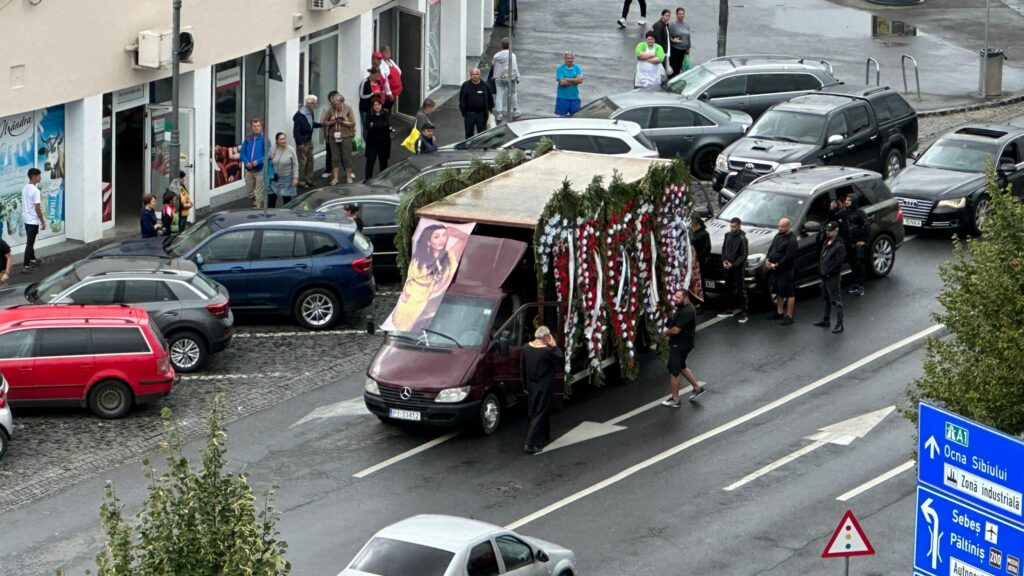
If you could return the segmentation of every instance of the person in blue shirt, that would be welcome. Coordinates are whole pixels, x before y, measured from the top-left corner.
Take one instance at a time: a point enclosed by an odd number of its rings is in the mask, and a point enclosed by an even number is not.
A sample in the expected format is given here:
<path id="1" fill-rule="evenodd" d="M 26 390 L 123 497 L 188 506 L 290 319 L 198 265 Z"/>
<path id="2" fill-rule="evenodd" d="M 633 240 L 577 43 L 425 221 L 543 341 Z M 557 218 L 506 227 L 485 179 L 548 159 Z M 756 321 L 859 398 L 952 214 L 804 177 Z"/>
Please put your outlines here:
<path id="1" fill-rule="evenodd" d="M 579 93 L 579 85 L 583 83 L 584 78 L 582 68 L 574 63 L 574 53 L 569 51 L 564 53 L 565 62 L 557 68 L 556 73 L 557 86 L 555 112 L 556 116 L 571 116 L 580 109 L 581 105 Z"/>
<path id="2" fill-rule="evenodd" d="M 251 123 L 251 135 L 245 139 L 240 147 L 240 158 L 245 169 L 244 178 L 247 195 L 253 198 L 253 208 L 262 208 L 265 196 L 265 184 L 263 168 L 265 155 L 264 138 L 262 132 L 262 124 L 259 118 L 252 118 Z"/>
<path id="3" fill-rule="evenodd" d="M 156 202 L 156 197 L 151 194 L 146 194 L 143 198 L 143 206 L 140 216 L 140 222 L 141 234 L 143 238 L 154 238 L 158 236 L 158 232 L 163 228 L 155 212 Z"/>

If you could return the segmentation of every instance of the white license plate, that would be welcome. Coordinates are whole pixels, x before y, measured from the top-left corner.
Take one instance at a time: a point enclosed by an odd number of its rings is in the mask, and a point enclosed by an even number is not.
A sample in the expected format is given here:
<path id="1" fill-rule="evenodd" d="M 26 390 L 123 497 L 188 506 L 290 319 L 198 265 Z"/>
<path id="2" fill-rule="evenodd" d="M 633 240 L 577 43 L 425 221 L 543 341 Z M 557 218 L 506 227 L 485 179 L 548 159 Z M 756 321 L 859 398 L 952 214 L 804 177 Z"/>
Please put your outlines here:
<path id="1" fill-rule="evenodd" d="M 413 421 L 421 421 L 421 413 L 415 411 L 395 409 L 389 409 L 389 416 L 392 418 Z"/>
<path id="2" fill-rule="evenodd" d="M 904 226 L 919 227 L 923 227 L 923 221 L 920 219 L 904 218 L 903 221 Z"/>
<path id="3" fill-rule="evenodd" d="M 715 281 L 713 280 L 704 280 L 704 287 L 707 289 L 714 289 L 716 285 Z"/>

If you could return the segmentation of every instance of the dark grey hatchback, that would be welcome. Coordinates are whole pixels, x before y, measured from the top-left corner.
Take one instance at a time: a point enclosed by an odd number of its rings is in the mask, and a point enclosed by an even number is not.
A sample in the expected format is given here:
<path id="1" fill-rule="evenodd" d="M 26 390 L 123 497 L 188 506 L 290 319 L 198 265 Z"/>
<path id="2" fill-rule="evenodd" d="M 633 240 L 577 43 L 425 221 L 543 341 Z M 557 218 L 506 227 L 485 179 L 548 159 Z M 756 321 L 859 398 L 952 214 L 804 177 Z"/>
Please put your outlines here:
<path id="1" fill-rule="evenodd" d="M 194 263 L 184 260 L 150 257 L 129 257 L 82 260 L 67 266 L 36 283 L 0 291 L 0 307 L 29 304 L 78 304 L 101 305 L 127 304 L 145 309 L 167 339 L 171 362 L 177 372 L 193 372 L 204 366 L 210 353 L 224 350 L 234 335 L 233 316 L 229 306 L 228 293 L 224 287 L 200 273 Z"/>

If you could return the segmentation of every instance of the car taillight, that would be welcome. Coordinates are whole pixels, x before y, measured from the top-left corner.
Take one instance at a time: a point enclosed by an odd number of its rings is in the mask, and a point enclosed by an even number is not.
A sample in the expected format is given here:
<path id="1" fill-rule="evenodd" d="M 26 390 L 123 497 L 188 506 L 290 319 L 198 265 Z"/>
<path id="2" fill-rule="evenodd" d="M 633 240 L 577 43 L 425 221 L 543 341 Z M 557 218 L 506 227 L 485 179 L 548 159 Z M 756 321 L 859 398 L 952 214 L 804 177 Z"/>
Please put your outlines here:
<path id="1" fill-rule="evenodd" d="M 372 268 L 372 260 L 367 258 L 359 258 L 354 260 L 351 265 L 357 273 L 364 273 L 369 272 Z"/>
<path id="2" fill-rule="evenodd" d="M 902 224 L 904 216 L 902 210 L 900 206 L 897 206 L 897 221 Z"/>
<path id="3" fill-rule="evenodd" d="M 222 302 L 224 303 L 207 305 L 206 307 L 209 312 L 213 317 L 218 318 L 227 318 L 229 313 L 229 302 Z"/>
<path id="4" fill-rule="evenodd" d="M 8 385 L 5 380 L 0 386 L 0 410 L 6 406 L 7 395 L 8 389 Z"/>
<path id="5" fill-rule="evenodd" d="M 169 356 L 164 356 L 157 359 L 157 372 L 160 374 L 164 374 L 170 371 L 171 367 Z"/>

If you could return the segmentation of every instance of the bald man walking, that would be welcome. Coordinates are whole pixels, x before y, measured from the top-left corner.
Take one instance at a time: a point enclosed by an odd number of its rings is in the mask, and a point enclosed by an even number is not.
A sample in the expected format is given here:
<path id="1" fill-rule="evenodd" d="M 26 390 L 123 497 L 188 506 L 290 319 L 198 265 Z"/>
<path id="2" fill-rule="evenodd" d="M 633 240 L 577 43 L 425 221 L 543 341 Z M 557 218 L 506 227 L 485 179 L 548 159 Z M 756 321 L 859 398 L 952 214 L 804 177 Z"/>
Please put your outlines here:
<path id="1" fill-rule="evenodd" d="M 477 68 L 473 68 L 467 81 L 462 84 L 459 96 L 459 107 L 464 120 L 465 138 L 469 138 L 486 129 L 488 113 L 494 108 L 494 96 L 487 83 L 481 80 L 481 71 Z"/>

